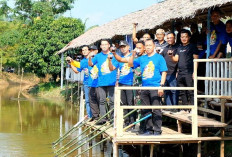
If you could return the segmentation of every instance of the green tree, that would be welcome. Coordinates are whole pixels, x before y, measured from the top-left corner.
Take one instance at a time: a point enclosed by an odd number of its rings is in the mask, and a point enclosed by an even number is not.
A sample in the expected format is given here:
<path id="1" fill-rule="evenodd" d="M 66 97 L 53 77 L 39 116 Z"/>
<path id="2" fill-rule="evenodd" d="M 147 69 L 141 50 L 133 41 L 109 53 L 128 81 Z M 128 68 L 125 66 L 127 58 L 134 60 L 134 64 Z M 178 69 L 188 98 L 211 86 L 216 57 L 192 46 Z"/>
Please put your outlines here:
<path id="1" fill-rule="evenodd" d="M 17 50 L 21 41 L 22 35 L 21 27 L 21 23 L 15 22 L 0 21 L 0 52 L 3 57 L 3 65 L 17 67 L 18 63 L 17 58 Z"/>
<path id="2" fill-rule="evenodd" d="M 0 12 L 1 20 L 5 20 L 5 18 L 8 18 L 11 11 L 12 11 L 10 7 L 8 5 L 6 0 L 2 0 L 1 2 L 0 0 Z"/>
<path id="3" fill-rule="evenodd" d="M 80 19 L 68 18 L 62 17 L 55 20 L 52 18 L 37 20 L 35 22 L 32 26 L 25 29 L 23 34 L 24 38 L 22 45 L 20 45 L 19 50 L 19 60 L 22 66 L 24 66 L 26 70 L 33 72 L 39 77 L 43 77 L 47 74 L 51 74 L 55 80 L 60 71 L 60 59 L 58 55 L 54 55 L 57 51 L 64 47 L 69 41 L 75 38 L 84 33 L 85 27 L 84 23 Z"/>
<path id="4" fill-rule="evenodd" d="M 29 22 L 33 22 L 35 17 L 42 17 L 53 16 L 65 13 L 68 10 L 72 10 L 70 9 L 74 6 L 71 5 L 76 1 L 74 0 L 39 0 L 35 1 L 31 0 L 16 0 L 15 4 L 15 8 L 13 9 L 16 17 L 17 17 L 26 22 L 29 21 Z"/>

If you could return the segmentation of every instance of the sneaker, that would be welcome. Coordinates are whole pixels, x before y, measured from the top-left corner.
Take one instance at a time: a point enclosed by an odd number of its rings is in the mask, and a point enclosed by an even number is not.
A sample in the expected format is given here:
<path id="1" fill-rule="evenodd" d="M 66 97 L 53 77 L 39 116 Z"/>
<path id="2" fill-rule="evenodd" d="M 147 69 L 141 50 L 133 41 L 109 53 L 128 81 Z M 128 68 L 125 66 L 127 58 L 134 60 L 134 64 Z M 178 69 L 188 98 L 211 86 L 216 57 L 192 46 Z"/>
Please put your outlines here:
<path id="1" fill-rule="evenodd" d="M 143 130 L 138 130 L 138 132 L 136 132 L 136 135 L 141 135 L 145 133 L 145 131 Z"/>
<path id="2" fill-rule="evenodd" d="M 153 131 L 147 131 L 143 134 L 141 135 L 145 136 L 148 136 L 153 135 Z"/>
<path id="3" fill-rule="evenodd" d="M 95 120 L 93 117 L 89 119 L 88 122 L 91 122 Z"/>
<path id="4" fill-rule="evenodd" d="M 160 136 L 162 132 L 159 132 L 155 131 L 154 134 L 156 136 Z"/>
<path id="5" fill-rule="evenodd" d="M 102 120 L 100 120 L 100 121 L 95 124 L 98 125 L 102 125 L 106 123 L 106 121 Z"/>

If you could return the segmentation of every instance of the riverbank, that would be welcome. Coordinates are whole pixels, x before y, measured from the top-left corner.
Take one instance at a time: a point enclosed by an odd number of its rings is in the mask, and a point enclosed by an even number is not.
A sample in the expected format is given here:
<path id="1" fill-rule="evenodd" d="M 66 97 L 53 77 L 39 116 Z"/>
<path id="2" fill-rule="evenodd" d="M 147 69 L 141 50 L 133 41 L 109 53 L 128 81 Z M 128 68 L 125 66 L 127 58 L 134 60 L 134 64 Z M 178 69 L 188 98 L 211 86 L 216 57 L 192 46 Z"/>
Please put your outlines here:
<path id="1" fill-rule="evenodd" d="M 49 79 L 45 80 L 42 80 L 45 82 L 41 82 L 41 79 L 37 77 L 33 74 L 29 73 L 24 74 L 22 81 L 20 76 L 14 73 L 9 73 L 3 72 L 1 77 L 0 78 L 0 88 L 6 88 L 10 85 L 22 85 L 22 87 L 21 91 L 24 96 L 28 98 L 32 97 L 33 96 L 41 97 L 41 98 L 49 100 L 61 101 L 65 101 L 64 93 L 60 88 L 59 83 L 48 82 Z"/>

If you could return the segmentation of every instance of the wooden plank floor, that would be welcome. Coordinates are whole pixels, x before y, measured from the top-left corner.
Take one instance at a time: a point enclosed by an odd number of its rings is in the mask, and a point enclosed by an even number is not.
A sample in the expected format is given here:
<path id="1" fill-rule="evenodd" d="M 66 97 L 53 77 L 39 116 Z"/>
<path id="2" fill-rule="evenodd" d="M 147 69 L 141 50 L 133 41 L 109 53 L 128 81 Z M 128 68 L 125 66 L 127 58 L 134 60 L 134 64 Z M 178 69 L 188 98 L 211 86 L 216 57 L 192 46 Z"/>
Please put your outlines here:
<path id="1" fill-rule="evenodd" d="M 113 127 L 111 127 L 107 130 L 105 131 L 103 135 L 111 138 L 111 140 L 115 140 L 116 143 L 125 144 L 152 144 L 150 143 L 157 144 L 163 144 L 182 143 L 197 143 L 200 141 L 213 141 L 228 140 L 232 140 L 232 137 L 227 137 L 223 138 L 219 137 L 203 137 L 193 138 L 190 134 L 182 133 L 177 132 L 177 131 L 167 127 L 163 126 L 162 129 L 162 135 L 158 136 L 152 136 L 154 135 L 149 136 L 137 135 L 134 133 L 128 132 L 124 132 L 123 135 L 114 139 L 114 130 Z M 99 131 L 105 130 L 108 125 L 101 128 L 100 129 L 101 125 L 94 125 L 93 126 L 94 122 L 87 122 L 86 124 L 87 128 L 88 126 L 92 126 L 92 129 L 97 130 L 99 129 Z"/>
<path id="2" fill-rule="evenodd" d="M 216 127 L 220 128 L 222 127 L 226 127 L 227 125 L 228 124 L 217 121 L 214 119 L 209 118 L 198 115 L 198 127 L 208 127 L 208 128 L 212 127 Z M 186 123 L 192 124 L 192 114 L 188 113 L 190 114 L 183 113 L 185 114 L 175 114 L 167 113 L 163 113 L 163 115 L 179 120 Z"/>

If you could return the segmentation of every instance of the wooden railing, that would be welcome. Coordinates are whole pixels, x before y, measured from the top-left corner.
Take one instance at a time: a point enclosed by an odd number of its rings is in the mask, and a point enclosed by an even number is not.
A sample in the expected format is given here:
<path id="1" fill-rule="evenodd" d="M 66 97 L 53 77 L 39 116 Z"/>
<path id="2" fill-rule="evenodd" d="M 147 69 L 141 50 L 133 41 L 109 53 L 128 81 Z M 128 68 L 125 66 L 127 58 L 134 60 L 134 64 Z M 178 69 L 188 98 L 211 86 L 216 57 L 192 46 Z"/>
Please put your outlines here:
<path id="1" fill-rule="evenodd" d="M 207 66 L 206 67 L 206 77 L 198 77 L 198 80 L 205 80 L 205 95 L 211 95 L 206 98 L 211 98 L 218 102 L 221 101 L 217 98 L 231 99 L 232 91 L 232 58 L 228 59 L 199 59 L 194 61 L 199 62 L 206 62 Z"/>
<path id="2" fill-rule="evenodd" d="M 148 137 L 151 138 L 183 138 L 187 137 L 198 138 L 198 99 L 201 98 L 227 99 L 232 99 L 231 93 L 232 69 L 232 59 L 194 59 L 194 87 L 115 87 L 115 96 L 114 115 L 114 119 L 115 139 L 124 137 L 123 126 L 124 121 L 123 118 L 123 110 L 126 109 L 187 109 L 191 110 L 192 118 L 192 131 L 191 135 L 183 135 L 179 136 L 165 135 L 165 137 L 163 135 L 159 137 L 155 136 L 154 137 L 150 136 Z M 126 105 L 122 106 L 120 103 L 121 90 L 160 90 L 158 89 L 167 90 L 194 90 L 194 105 L 184 105 L 162 106 L 130 106 Z M 210 65 L 212 70 L 208 77 L 197 77 L 197 66 L 199 62 L 205 62 Z M 205 80 L 208 91 L 206 91 L 204 95 L 198 95 L 197 90 L 197 80 Z M 206 108 L 200 108 L 204 112 L 209 112 L 213 114 L 222 116 L 223 112 L 214 111 Z M 218 71 L 221 69 L 221 73 Z M 218 70 L 215 72 L 216 68 Z"/>

